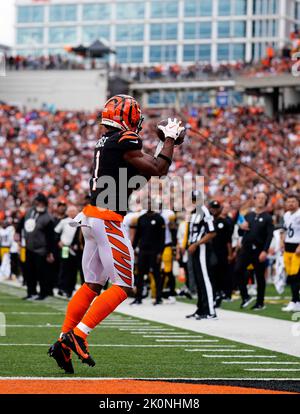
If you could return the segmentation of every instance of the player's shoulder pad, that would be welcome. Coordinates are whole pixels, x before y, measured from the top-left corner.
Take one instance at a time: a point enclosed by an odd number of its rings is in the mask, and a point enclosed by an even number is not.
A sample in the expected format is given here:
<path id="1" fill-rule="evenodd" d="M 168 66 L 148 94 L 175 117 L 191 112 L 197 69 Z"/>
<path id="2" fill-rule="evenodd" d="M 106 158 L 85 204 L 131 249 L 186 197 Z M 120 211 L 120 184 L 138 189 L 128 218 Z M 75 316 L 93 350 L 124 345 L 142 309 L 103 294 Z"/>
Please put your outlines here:
<path id="1" fill-rule="evenodd" d="M 138 143 L 142 140 L 141 139 L 138 134 L 132 131 L 125 131 L 120 134 L 120 139 L 119 137 L 118 143 L 125 142 L 133 142 Z"/>

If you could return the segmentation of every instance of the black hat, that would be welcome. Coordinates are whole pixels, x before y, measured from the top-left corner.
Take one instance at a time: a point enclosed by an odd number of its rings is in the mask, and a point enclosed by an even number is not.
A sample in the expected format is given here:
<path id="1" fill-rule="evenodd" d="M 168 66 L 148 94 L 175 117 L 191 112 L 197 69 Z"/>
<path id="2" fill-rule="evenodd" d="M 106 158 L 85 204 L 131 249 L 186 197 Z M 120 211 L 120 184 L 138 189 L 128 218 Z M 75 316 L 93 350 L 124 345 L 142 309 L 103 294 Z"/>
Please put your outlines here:
<path id="1" fill-rule="evenodd" d="M 34 201 L 43 203 L 46 207 L 48 204 L 48 200 L 46 196 L 42 193 L 37 193 L 39 194 L 35 197 Z"/>
<path id="2" fill-rule="evenodd" d="M 210 209 L 211 208 L 218 209 L 222 206 L 221 205 L 217 200 L 212 200 L 209 204 Z"/>

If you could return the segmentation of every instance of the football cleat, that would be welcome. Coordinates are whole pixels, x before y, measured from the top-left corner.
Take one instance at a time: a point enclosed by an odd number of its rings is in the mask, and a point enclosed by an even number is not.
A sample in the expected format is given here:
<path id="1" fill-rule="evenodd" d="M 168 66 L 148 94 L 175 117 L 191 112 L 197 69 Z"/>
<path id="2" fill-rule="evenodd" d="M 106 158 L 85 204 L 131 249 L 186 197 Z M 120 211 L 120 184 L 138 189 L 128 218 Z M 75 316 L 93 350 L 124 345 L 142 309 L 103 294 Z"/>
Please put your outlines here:
<path id="1" fill-rule="evenodd" d="M 95 362 L 92 358 L 89 353 L 87 341 L 75 334 L 73 330 L 71 330 L 68 332 L 63 334 L 61 338 L 62 343 L 64 344 L 78 355 L 79 359 L 84 363 L 90 366 L 95 366 Z"/>
<path id="2" fill-rule="evenodd" d="M 59 340 L 54 343 L 49 349 L 48 351 L 48 355 L 53 358 L 54 358 L 60 368 L 64 370 L 66 374 L 74 374 L 74 370 L 71 357 L 71 352 L 69 348 L 61 342 L 60 338 Z"/>
<path id="3" fill-rule="evenodd" d="M 245 299 L 243 299 L 242 304 L 241 302 L 240 308 L 243 309 L 247 307 L 254 299 L 253 297 L 249 296 Z"/>

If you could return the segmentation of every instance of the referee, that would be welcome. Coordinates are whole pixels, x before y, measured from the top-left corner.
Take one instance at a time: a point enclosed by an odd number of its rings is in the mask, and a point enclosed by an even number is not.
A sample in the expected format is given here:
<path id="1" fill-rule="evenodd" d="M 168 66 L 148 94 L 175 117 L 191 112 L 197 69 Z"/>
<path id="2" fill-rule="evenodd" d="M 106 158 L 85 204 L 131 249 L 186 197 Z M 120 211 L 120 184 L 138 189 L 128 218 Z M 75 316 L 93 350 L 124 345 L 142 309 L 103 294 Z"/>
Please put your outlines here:
<path id="1" fill-rule="evenodd" d="M 209 274 L 208 260 L 210 252 L 210 248 L 209 243 L 216 235 L 213 217 L 211 215 L 208 209 L 204 206 L 198 205 L 192 212 L 188 229 L 188 252 L 191 257 L 193 272 L 197 288 L 197 294 L 198 298 L 196 311 L 192 314 L 185 317 L 188 318 L 194 318 L 198 320 L 205 319 L 216 319 L 217 317 L 215 311 L 213 290 Z M 195 203 L 197 195 L 193 191 L 192 198 L 193 202 Z"/>
<path id="2" fill-rule="evenodd" d="M 256 304 L 250 309 L 255 310 L 264 309 L 264 299 L 266 282 L 265 277 L 266 263 L 268 251 L 273 237 L 274 228 L 271 215 L 266 210 L 268 202 L 268 195 L 264 192 L 257 192 L 254 197 L 254 210 L 245 215 L 244 220 L 240 225 L 239 234 L 242 238 L 242 246 L 238 254 L 235 269 L 235 277 L 238 282 L 242 299 L 241 308 L 246 308 L 252 300 L 248 293 L 247 287 L 246 272 L 248 266 L 252 264 L 254 268 L 257 285 L 257 297 Z"/>

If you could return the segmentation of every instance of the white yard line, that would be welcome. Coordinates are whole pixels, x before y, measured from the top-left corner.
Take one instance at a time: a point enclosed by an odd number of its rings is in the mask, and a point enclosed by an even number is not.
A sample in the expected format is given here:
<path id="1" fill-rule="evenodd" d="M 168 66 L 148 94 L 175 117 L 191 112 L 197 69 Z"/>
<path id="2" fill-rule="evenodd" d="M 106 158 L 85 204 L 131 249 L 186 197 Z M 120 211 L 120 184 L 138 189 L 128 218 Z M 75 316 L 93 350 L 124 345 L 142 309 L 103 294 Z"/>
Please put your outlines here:
<path id="1" fill-rule="evenodd" d="M 195 349 L 197 350 L 191 349 L 185 349 L 186 352 L 232 352 L 256 352 L 253 350 L 235 349 L 230 349 L 216 348 L 210 349 L 206 348 L 202 348 L 200 349 Z M 222 347 L 222 345 L 219 345 L 219 347 Z M 205 345 L 203 345 L 203 347 L 207 346 Z"/>
<path id="2" fill-rule="evenodd" d="M 210 342 L 219 342 L 219 340 L 201 339 L 168 339 L 156 339 L 156 342 L 189 342 L 187 343 L 194 342 L 199 342 L 203 343 Z"/>
<path id="3" fill-rule="evenodd" d="M 6 316 L 7 315 L 33 315 L 40 315 L 38 316 L 45 315 L 45 316 L 52 315 L 58 315 L 62 316 L 63 314 L 63 312 L 4 312 Z"/>
<path id="4" fill-rule="evenodd" d="M 231 352 L 255 352 L 255 350 L 235 349 L 237 348 L 231 349 L 223 349 L 223 347 L 225 346 L 221 345 L 218 345 L 219 348 L 217 348 L 211 349 L 212 352 L 216 351 Z M 203 347 L 200 349 L 185 349 L 186 352 L 202 352 L 204 350 Z M 221 348 L 222 348 L 222 349 L 218 349 Z"/>
<path id="5" fill-rule="evenodd" d="M 244 371 L 259 372 L 299 372 L 300 370 L 300 369 L 295 368 L 262 368 L 258 368 L 256 369 L 244 369 Z"/>
<path id="6" fill-rule="evenodd" d="M 221 363 L 223 364 L 234 365 L 232 364 L 245 365 L 286 365 L 299 365 L 300 363 L 300 362 L 287 362 L 269 361 L 222 361 Z"/>
<path id="7" fill-rule="evenodd" d="M 161 339 L 174 338 L 180 339 L 187 338 L 194 339 L 199 338 L 203 338 L 203 336 L 193 335 L 179 335 L 176 334 L 172 335 L 143 335 L 144 338 L 157 338 Z"/>
<path id="8" fill-rule="evenodd" d="M 214 355 L 209 355 L 203 354 L 202 357 L 209 358 L 276 358 L 276 356 L 270 355 L 218 355 L 220 354 Z"/>
<path id="9" fill-rule="evenodd" d="M 137 344 L 89 344 L 89 347 L 119 347 L 140 348 L 168 348 L 166 347 L 173 348 L 179 348 L 183 347 L 185 348 L 189 345 L 185 344 L 155 344 L 151 345 Z M 45 344 L 23 343 L 25 344 L 19 343 L 20 344 L 14 343 L 0 343 L 0 347 L 2 346 L 7 347 L 14 346 L 19 347 L 17 346 L 24 347 L 22 346 L 42 347 L 48 347 L 51 345 L 49 344 Z M 200 345 L 195 345 L 191 344 L 190 347 L 198 346 Z"/>
<path id="10" fill-rule="evenodd" d="M 200 349 L 199 347 L 201 346 L 201 348 L 206 347 L 214 348 L 218 348 L 222 347 L 223 348 L 227 348 L 232 351 L 235 351 L 236 345 L 228 345 L 220 344 L 216 345 L 206 344 L 208 345 L 204 344 L 206 345 L 200 345 L 197 347 Z M 198 349 L 196 348 L 194 349 L 193 350 L 193 351 L 197 351 Z M 250 350 L 253 351 L 254 353 L 254 350 Z M 232 349 L 233 348 L 235 349 Z M 188 352 L 188 349 L 187 350 Z"/>
<path id="11" fill-rule="evenodd" d="M 169 328 L 171 329 L 165 328 L 152 328 L 148 327 L 150 328 L 135 328 L 130 330 L 129 332 L 133 334 L 138 334 L 150 332 L 168 332 L 175 331 L 175 329 Z M 128 329 L 123 328 L 119 328 L 120 331 L 127 331 L 128 333 Z"/>
<path id="12" fill-rule="evenodd" d="M 218 381 L 222 380 L 235 381 L 275 381 L 273 382 L 282 381 L 295 381 L 299 382 L 300 378 L 259 378 L 259 379 L 251 377 L 249 378 L 235 378 L 229 377 L 207 378 L 193 378 L 181 377 L 177 378 L 171 377 L 159 377 L 155 378 L 143 377 L 100 377 L 102 378 L 96 377 L 21 377 L 16 376 L 14 377 L 0 377 L 0 380 L 13 380 L 11 381 L 19 380 L 23 380 L 30 381 L 34 380 L 49 381 L 84 381 L 104 381 L 127 380 L 134 380 L 157 381 L 162 381 L 166 380 L 181 381 L 185 382 L 188 381 L 192 381 L 193 383 L 199 381 Z"/>
<path id="13" fill-rule="evenodd" d="M 299 337 L 293 335 L 293 328 L 299 328 L 299 324 L 287 321 L 240 312 L 228 311 L 220 309 L 218 311 L 219 320 L 200 320 L 186 319 L 185 316 L 195 311 L 195 305 L 178 302 L 174 306 L 163 305 L 159 308 L 153 307 L 150 301 L 144 300 L 143 305 L 136 309 L 125 302 L 119 306 L 118 311 L 126 315 L 142 318 L 146 320 L 164 323 L 179 328 L 199 333 L 203 333 L 222 338 L 286 354 L 300 357 Z"/>

